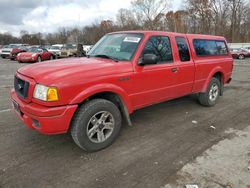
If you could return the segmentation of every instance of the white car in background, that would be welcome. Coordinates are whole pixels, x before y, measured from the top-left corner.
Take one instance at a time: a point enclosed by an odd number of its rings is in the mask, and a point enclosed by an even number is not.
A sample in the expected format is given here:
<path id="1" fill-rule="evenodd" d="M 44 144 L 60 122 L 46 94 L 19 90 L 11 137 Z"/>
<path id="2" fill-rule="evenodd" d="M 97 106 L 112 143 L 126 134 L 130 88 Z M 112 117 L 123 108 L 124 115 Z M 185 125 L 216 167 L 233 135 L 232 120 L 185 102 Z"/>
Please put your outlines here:
<path id="1" fill-rule="evenodd" d="M 246 47 L 243 48 L 249 52 L 250 52 L 250 46 Z"/>
<path id="2" fill-rule="evenodd" d="M 9 58 L 10 56 L 10 54 L 13 48 L 17 48 L 23 46 L 28 46 L 28 44 L 10 44 L 5 46 L 2 48 L 2 49 L 0 54 L 2 58 Z"/>
<path id="3" fill-rule="evenodd" d="M 50 52 L 54 54 L 54 57 L 58 57 L 59 56 L 61 51 L 63 47 L 63 44 L 54 44 L 56 45 L 52 45 L 48 50 Z"/>
<path id="4" fill-rule="evenodd" d="M 2 48 L 4 48 L 4 45 L 0 45 L 0 55 L 2 51 Z"/>
<path id="5" fill-rule="evenodd" d="M 92 46 L 93 45 L 83 45 L 83 50 L 87 53 L 91 50 Z"/>

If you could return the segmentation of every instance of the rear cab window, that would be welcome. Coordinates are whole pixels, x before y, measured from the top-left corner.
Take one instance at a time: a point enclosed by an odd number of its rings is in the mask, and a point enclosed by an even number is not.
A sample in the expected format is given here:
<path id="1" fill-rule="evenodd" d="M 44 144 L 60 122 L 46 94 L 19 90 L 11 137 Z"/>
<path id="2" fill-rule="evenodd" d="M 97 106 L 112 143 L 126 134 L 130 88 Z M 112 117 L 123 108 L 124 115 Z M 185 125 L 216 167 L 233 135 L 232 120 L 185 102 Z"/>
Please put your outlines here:
<path id="1" fill-rule="evenodd" d="M 201 39 L 195 39 L 194 38 L 193 43 L 195 50 L 197 56 L 224 56 L 228 55 L 228 49 L 226 45 L 225 41 L 221 40 L 217 40 Z"/>
<path id="2" fill-rule="evenodd" d="M 176 41 L 178 49 L 180 59 L 182 62 L 189 61 L 190 61 L 190 54 L 186 39 L 183 37 L 176 37 Z"/>

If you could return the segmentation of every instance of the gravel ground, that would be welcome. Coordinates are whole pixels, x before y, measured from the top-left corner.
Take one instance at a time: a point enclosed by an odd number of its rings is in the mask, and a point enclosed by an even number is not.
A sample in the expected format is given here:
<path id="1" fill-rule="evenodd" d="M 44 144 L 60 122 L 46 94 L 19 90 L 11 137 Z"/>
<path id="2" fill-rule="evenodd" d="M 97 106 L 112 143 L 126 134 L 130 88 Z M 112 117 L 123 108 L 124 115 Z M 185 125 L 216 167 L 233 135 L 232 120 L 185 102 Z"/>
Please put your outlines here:
<path id="1" fill-rule="evenodd" d="M 250 174 L 247 169 L 249 162 L 250 100 L 250 60 L 239 61 L 235 63 L 232 83 L 225 88 L 224 95 L 215 107 L 209 108 L 203 107 L 198 104 L 194 96 L 189 96 L 152 106 L 136 111 L 132 116 L 133 127 L 124 127 L 119 138 L 112 146 L 102 151 L 94 153 L 86 153 L 75 145 L 69 135 L 45 136 L 27 128 L 23 124 L 11 110 L 9 94 L 13 84 L 13 75 L 18 68 L 26 65 L 7 60 L 0 59 L 0 187 L 98 187 L 140 187 L 144 188 L 165 187 L 182 187 L 189 183 L 195 183 L 203 187 L 224 187 L 229 186 L 237 188 L 242 186 L 249 187 L 249 180 Z"/>
<path id="2" fill-rule="evenodd" d="M 187 164 L 177 173 L 175 182 L 165 185 L 164 188 L 181 187 L 187 184 L 193 185 L 197 185 L 203 188 L 244 188 L 249 188 L 250 186 L 250 133 L 250 126 L 242 130 L 234 130 L 230 129 L 225 133 L 232 134 L 232 138 L 222 140 L 217 144 L 213 146 L 206 151 L 200 156 L 195 159 L 195 161 Z"/>

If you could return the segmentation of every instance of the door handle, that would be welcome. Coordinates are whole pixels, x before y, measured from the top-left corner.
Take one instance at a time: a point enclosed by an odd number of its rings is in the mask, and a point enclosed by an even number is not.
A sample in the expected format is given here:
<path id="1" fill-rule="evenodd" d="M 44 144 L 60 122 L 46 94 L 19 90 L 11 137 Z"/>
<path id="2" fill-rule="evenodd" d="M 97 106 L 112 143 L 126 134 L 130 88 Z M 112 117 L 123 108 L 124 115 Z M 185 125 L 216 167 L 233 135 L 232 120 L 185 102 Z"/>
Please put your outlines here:
<path id="1" fill-rule="evenodd" d="M 172 68 L 171 71 L 175 73 L 179 70 L 175 67 L 176 68 Z"/>

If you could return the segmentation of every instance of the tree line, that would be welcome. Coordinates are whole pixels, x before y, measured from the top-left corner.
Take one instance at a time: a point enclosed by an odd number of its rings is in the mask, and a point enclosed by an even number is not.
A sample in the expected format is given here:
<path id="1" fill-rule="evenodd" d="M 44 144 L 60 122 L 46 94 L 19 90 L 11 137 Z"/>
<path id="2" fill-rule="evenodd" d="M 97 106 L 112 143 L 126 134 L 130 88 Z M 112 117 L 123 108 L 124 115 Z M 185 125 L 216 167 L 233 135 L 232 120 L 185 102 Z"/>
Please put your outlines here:
<path id="1" fill-rule="evenodd" d="M 249 0 L 184 0 L 183 5 L 181 10 L 173 11 L 169 10 L 172 4 L 172 0 L 132 0 L 130 9 L 120 9 L 117 14 L 115 20 L 103 20 L 84 27 L 66 28 L 67 27 L 59 28 L 57 32 L 44 34 L 45 33 L 39 33 L 31 34 L 27 31 L 20 31 L 20 37 L 15 37 L 8 33 L 0 34 L 0 44 L 19 43 L 38 44 L 42 45 L 46 44 L 67 43 L 72 43 L 93 44 L 105 34 L 111 32 L 125 30 L 155 30 L 175 32 L 186 33 L 193 33 L 217 35 L 224 36 L 230 42 L 250 42 L 250 4 Z"/>

